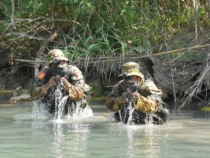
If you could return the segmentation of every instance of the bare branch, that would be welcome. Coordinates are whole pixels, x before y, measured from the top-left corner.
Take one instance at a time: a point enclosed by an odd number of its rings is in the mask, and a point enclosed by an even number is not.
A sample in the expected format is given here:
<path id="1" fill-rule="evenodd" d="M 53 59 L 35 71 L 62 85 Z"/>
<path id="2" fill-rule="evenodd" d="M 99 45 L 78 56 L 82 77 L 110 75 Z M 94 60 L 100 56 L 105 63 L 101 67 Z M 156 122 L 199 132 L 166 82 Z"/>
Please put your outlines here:
<path id="1" fill-rule="evenodd" d="M 14 13 L 15 11 L 14 2 L 15 1 L 11 0 L 12 9 L 11 20 L 11 24 L 15 23 L 14 22 Z"/>
<path id="2" fill-rule="evenodd" d="M 33 36 L 22 33 L 10 33 L 6 35 L 8 36 L 15 35 L 20 37 L 21 38 L 26 38 L 38 40 L 42 40 L 50 42 L 57 42 L 49 39 L 48 39 L 40 37 Z"/>
<path id="3" fill-rule="evenodd" d="M 4 31 L 0 37 L 0 41 L 2 41 L 2 40 L 5 36 L 5 34 L 6 36 L 8 32 L 9 32 L 13 25 L 11 22 L 9 25 Z"/>

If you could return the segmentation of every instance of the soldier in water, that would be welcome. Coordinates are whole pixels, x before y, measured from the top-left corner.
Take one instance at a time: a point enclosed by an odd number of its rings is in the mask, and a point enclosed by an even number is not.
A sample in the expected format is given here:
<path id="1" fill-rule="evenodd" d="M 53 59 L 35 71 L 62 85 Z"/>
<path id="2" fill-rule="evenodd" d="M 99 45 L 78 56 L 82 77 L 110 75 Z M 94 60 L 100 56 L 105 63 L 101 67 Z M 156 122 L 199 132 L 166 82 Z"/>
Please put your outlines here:
<path id="1" fill-rule="evenodd" d="M 126 124 L 147 124 L 145 123 L 161 124 L 165 123 L 168 119 L 169 113 L 167 105 L 163 103 L 161 99 L 162 91 L 156 87 L 153 81 L 149 79 L 145 81 L 144 75 L 140 72 L 139 65 L 134 62 L 127 62 L 122 67 L 122 73 L 117 77 L 123 77 L 123 80 L 119 81 L 113 88 L 111 92 L 106 101 L 106 107 L 110 112 L 114 112 L 114 116 L 115 122 L 122 122 Z M 152 116 L 149 121 L 149 116 Z"/>
<path id="2" fill-rule="evenodd" d="M 31 100 L 33 101 L 41 99 L 41 103 L 45 106 L 49 113 L 52 113 L 58 110 L 58 107 L 57 107 L 61 100 L 57 100 L 57 98 L 55 98 L 60 96 L 55 96 L 56 88 L 57 90 L 58 88 L 61 93 L 61 98 L 65 96 L 68 96 L 63 109 L 63 115 L 67 114 L 68 113 L 71 115 L 76 112 L 78 113 L 82 111 L 84 109 L 90 109 L 88 105 L 88 101 L 90 100 L 90 88 L 86 83 L 85 85 L 84 77 L 81 72 L 76 66 L 68 65 L 68 58 L 65 57 L 63 52 L 58 49 L 54 49 L 49 52 L 47 56 L 48 60 L 48 66 L 45 67 L 40 73 L 38 77 L 38 81 L 36 86 L 33 87 L 30 93 Z"/>

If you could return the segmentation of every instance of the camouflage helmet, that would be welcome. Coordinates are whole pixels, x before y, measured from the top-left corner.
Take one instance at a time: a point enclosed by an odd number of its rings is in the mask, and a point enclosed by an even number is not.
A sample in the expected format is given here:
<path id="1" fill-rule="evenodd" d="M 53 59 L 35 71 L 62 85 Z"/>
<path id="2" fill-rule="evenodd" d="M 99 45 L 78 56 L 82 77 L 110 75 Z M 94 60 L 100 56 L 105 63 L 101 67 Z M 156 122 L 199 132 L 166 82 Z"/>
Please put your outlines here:
<path id="1" fill-rule="evenodd" d="M 131 76 L 135 75 L 141 77 L 142 78 L 145 76 L 140 72 L 139 65 L 137 63 L 133 62 L 127 62 L 129 63 L 124 63 L 126 64 L 122 65 L 121 74 L 117 77 L 120 77 L 124 74 L 122 73 L 127 73 L 127 75 Z"/>
<path id="2" fill-rule="evenodd" d="M 68 58 L 66 58 L 63 52 L 59 49 L 52 49 L 48 54 L 47 56 L 48 64 L 50 64 L 56 59 L 68 61 Z"/>

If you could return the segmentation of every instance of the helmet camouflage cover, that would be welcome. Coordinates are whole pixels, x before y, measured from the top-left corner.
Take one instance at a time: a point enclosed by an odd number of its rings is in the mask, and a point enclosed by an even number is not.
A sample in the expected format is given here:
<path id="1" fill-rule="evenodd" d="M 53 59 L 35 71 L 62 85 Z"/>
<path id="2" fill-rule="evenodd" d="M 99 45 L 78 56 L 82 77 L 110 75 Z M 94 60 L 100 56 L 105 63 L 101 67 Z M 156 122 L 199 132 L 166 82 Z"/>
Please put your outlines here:
<path id="1" fill-rule="evenodd" d="M 48 54 L 47 56 L 48 64 L 50 64 L 56 59 L 68 61 L 68 57 L 67 59 L 64 54 L 61 50 L 57 49 L 52 49 Z"/>

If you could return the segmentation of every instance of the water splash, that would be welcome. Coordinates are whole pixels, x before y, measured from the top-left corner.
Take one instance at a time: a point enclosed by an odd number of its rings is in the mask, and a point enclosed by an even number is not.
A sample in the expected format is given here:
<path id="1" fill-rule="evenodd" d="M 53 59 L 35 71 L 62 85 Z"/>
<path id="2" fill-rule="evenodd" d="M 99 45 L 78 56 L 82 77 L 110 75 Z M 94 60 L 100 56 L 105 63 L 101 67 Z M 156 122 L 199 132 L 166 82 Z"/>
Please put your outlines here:
<path id="1" fill-rule="evenodd" d="M 60 103 L 63 96 L 63 95 L 58 84 L 57 83 L 55 90 L 55 118 L 58 118 L 58 109 L 59 103 Z"/>
<path id="2" fill-rule="evenodd" d="M 81 117 L 82 110 L 81 103 L 82 102 L 78 101 L 76 103 L 76 108 L 74 113 L 73 114 L 73 118 L 75 118 L 75 119 L 79 117 Z"/>
<path id="3" fill-rule="evenodd" d="M 41 100 L 35 100 L 37 101 L 32 101 L 33 107 L 32 113 L 32 117 L 38 117 L 39 115 L 39 109 Z"/>
<path id="4" fill-rule="evenodd" d="M 132 106 L 132 104 L 131 97 L 128 102 L 128 109 L 129 115 L 128 119 L 127 124 L 128 125 L 132 124 L 132 119 L 133 115 L 132 115 L 135 109 L 136 108 Z"/>
<path id="5" fill-rule="evenodd" d="M 91 109 L 87 104 L 86 107 L 87 108 L 82 108 L 81 105 L 82 102 L 80 101 L 76 102 L 76 105 L 73 101 L 69 104 L 67 104 L 68 108 L 68 111 L 66 115 L 65 112 L 65 107 L 68 99 L 68 95 L 63 95 L 59 86 L 58 84 L 55 89 L 54 96 L 55 94 L 55 112 L 53 120 L 57 120 L 55 121 L 58 122 L 62 120 L 63 118 L 72 119 L 79 119 L 93 116 L 93 113 Z M 41 99 L 39 100 L 31 102 L 33 103 L 33 117 L 38 118 L 45 117 L 50 115 L 53 116 L 47 111 L 45 103 L 42 102 Z"/>
<path id="6" fill-rule="evenodd" d="M 122 122 L 121 110 L 119 110 L 120 122 Z"/>
<path id="7" fill-rule="evenodd" d="M 32 118 L 46 118 L 48 116 L 48 112 L 46 108 L 45 109 L 45 105 L 41 102 L 41 98 L 40 100 L 32 101 L 33 106 L 32 113 Z"/>
<path id="8" fill-rule="evenodd" d="M 59 102 L 57 107 L 57 111 L 55 113 L 55 118 L 53 119 L 57 119 L 60 120 L 62 118 L 65 105 L 67 101 L 68 97 L 69 96 L 63 96 L 65 97 L 61 98 Z"/>
<path id="9" fill-rule="evenodd" d="M 55 100 L 57 109 L 55 113 L 55 118 L 58 121 L 62 119 L 62 118 L 73 119 L 81 119 L 87 117 L 93 116 L 92 110 L 87 105 L 85 109 L 83 109 L 81 103 L 83 102 L 79 101 L 73 102 L 73 100 L 70 104 L 66 105 L 68 106 L 68 111 L 65 118 L 65 115 L 64 117 L 64 112 L 66 104 L 68 97 L 68 95 L 64 96 L 63 95 L 59 87 L 56 87 L 55 96 Z"/>
<path id="10" fill-rule="evenodd" d="M 153 117 L 154 113 L 147 113 L 146 116 L 146 123 L 148 126 L 152 126 L 153 124 Z"/>
<path id="11" fill-rule="evenodd" d="M 129 119 L 128 117 L 127 125 L 130 125 L 132 122 L 132 118 L 133 116 L 132 115 L 135 109 L 136 108 L 131 106 L 131 104 L 128 108 L 129 112 Z"/>
<path id="12" fill-rule="evenodd" d="M 109 124 L 110 123 L 114 122 L 112 121 L 114 113 L 115 112 L 111 112 L 110 110 Z"/>

